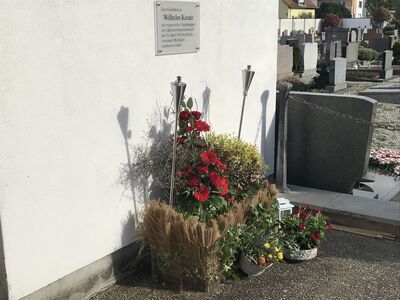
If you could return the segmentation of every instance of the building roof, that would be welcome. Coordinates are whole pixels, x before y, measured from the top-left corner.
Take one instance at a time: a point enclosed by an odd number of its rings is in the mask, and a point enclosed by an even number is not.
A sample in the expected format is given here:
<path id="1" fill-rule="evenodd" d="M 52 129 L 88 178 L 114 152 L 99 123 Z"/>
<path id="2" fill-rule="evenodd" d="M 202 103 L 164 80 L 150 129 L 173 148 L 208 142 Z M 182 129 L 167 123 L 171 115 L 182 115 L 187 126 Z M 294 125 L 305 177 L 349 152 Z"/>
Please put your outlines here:
<path id="1" fill-rule="evenodd" d="M 298 8 L 299 9 L 316 9 L 316 7 L 313 3 L 312 0 L 305 0 L 304 3 L 305 1 L 304 5 L 298 5 L 297 1 L 293 0 L 282 0 L 289 8 L 294 9 Z"/>

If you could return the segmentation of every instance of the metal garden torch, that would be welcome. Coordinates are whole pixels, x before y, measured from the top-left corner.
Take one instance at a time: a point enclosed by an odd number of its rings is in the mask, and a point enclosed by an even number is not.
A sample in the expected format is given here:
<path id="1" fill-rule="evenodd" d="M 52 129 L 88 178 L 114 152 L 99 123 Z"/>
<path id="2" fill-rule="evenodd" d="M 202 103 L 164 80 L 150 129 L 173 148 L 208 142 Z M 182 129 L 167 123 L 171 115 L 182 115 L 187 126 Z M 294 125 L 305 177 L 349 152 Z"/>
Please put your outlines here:
<path id="1" fill-rule="evenodd" d="M 175 114 L 175 127 L 174 132 L 173 151 L 171 177 L 170 193 L 170 197 L 169 202 L 172 207 L 173 205 L 174 188 L 175 174 L 176 162 L 177 140 L 177 130 L 178 126 L 180 109 L 181 103 L 184 98 L 185 88 L 186 90 L 186 84 L 181 81 L 181 76 L 177 76 L 177 80 L 171 83 L 172 94 L 175 104 L 176 113 Z"/>
<path id="2" fill-rule="evenodd" d="M 243 117 L 244 110 L 246 97 L 251 84 L 252 80 L 254 76 L 255 72 L 251 70 L 251 65 L 248 65 L 247 68 L 242 71 L 243 87 L 243 98 L 241 114 L 240 121 L 238 136 L 238 140 L 239 138 L 240 140 Z"/>

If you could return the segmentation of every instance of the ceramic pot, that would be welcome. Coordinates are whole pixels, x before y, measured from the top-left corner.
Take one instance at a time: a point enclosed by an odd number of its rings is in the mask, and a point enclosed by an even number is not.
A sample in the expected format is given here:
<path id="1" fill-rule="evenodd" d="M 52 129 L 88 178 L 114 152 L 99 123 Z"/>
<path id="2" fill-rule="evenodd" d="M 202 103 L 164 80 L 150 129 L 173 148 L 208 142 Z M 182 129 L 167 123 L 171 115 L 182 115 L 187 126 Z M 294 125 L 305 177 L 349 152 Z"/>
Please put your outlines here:
<path id="1" fill-rule="evenodd" d="M 298 255 L 293 255 L 293 254 L 289 252 L 285 253 L 287 258 L 294 261 L 304 261 L 312 259 L 316 257 L 318 248 L 311 248 L 313 249 L 301 250 L 299 251 Z"/>
<path id="2" fill-rule="evenodd" d="M 243 252 L 241 255 L 241 256 L 239 265 L 242 271 L 249 275 L 250 276 L 257 276 L 263 273 L 268 268 L 273 265 L 270 263 L 267 267 L 263 267 L 257 264 L 253 261 L 248 258 Z"/>

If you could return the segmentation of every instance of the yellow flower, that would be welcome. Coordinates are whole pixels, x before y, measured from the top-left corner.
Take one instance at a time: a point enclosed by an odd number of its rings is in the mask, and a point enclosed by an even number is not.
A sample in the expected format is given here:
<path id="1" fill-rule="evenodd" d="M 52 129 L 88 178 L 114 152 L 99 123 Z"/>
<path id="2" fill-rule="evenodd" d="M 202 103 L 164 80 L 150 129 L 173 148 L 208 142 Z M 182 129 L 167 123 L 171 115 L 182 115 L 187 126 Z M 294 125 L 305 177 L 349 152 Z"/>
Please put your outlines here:
<path id="1" fill-rule="evenodd" d="M 267 242 L 264 244 L 264 246 L 267 250 L 268 249 L 272 246 Z"/>
<path id="2" fill-rule="evenodd" d="M 277 252 L 280 250 L 276 247 L 274 247 L 274 251 Z"/>
<path id="3" fill-rule="evenodd" d="M 283 260 L 283 253 L 282 252 L 278 252 L 277 255 L 278 260 Z"/>
<path id="4" fill-rule="evenodd" d="M 270 254 L 268 254 L 267 258 L 268 256 L 268 259 L 272 260 L 273 256 Z"/>

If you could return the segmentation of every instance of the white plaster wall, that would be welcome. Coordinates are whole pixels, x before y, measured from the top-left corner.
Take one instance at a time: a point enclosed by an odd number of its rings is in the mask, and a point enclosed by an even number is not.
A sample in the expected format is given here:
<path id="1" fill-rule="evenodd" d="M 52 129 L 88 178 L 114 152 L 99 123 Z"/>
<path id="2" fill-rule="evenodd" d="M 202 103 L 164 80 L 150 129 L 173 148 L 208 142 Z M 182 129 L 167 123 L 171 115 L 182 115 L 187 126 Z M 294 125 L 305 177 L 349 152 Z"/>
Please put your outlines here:
<path id="1" fill-rule="evenodd" d="M 132 144 L 140 143 L 157 102 L 162 107 L 170 104 L 169 85 L 179 73 L 188 85 L 187 94 L 200 100 L 206 84 L 211 91 L 210 106 L 211 127 L 218 132 L 237 133 L 241 106 L 242 87 L 241 70 L 250 63 L 256 72 L 246 104 L 242 136 L 246 141 L 263 146 L 268 164 L 273 162 L 275 94 L 278 18 L 277 2 L 261 0 L 201 0 L 201 49 L 199 53 L 155 57 L 154 52 L 154 17 L 153 0 L 72 0 L 68 1 L 0 0 L 0 213 L 3 230 L 5 256 L 10 298 L 17 299 L 34 291 L 57 279 L 114 251 L 132 240 L 132 236 L 121 237 L 123 227 L 132 210 L 132 201 L 118 181 L 120 165 L 126 161 L 124 146 L 116 116 L 121 104 L 131 109 Z M 262 107 L 260 97 L 269 93 L 265 123 L 261 119 Z M 268 130 L 262 138 L 263 126 Z"/>

